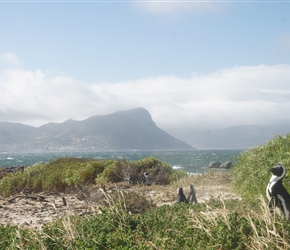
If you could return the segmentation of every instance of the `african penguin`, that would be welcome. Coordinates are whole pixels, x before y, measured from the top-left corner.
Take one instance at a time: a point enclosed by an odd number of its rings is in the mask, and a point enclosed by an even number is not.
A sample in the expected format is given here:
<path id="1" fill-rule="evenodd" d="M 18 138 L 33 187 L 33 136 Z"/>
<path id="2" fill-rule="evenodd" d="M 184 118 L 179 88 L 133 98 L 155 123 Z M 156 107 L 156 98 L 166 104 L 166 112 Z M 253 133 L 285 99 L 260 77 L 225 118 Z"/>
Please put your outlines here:
<path id="1" fill-rule="evenodd" d="M 141 184 L 144 184 L 148 182 L 149 174 L 148 172 L 144 172 L 143 175 L 143 177 L 141 181 Z"/>
<path id="2" fill-rule="evenodd" d="M 193 185 L 191 183 L 190 185 L 190 192 L 187 198 L 187 200 L 189 203 L 193 203 L 193 201 L 196 205 L 197 204 L 196 191 Z"/>
<path id="3" fill-rule="evenodd" d="M 177 190 L 177 195 L 176 202 L 179 203 L 183 202 L 187 204 L 188 204 L 188 201 L 185 196 L 183 190 L 183 188 L 179 187 Z"/>
<path id="4" fill-rule="evenodd" d="M 287 220 L 290 220 L 290 196 L 288 192 L 285 188 L 282 183 L 282 179 L 284 178 L 286 174 L 286 170 L 284 166 L 280 164 L 279 164 L 268 170 L 272 173 L 272 175 L 269 182 L 267 186 L 266 193 L 268 200 L 269 198 L 269 203 L 268 205 L 271 212 L 272 212 L 275 207 L 279 207 Z"/>

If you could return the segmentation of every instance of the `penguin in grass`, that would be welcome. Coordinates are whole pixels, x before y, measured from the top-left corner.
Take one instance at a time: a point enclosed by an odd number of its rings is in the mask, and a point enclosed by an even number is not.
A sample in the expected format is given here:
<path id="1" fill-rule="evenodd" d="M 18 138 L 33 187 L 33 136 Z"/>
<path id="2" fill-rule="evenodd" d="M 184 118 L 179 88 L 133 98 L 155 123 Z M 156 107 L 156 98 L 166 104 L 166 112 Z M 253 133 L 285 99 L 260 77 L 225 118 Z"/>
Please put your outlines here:
<path id="1" fill-rule="evenodd" d="M 266 193 L 269 203 L 268 205 L 271 212 L 273 211 L 275 207 L 278 207 L 282 212 L 285 218 L 285 219 L 290 220 L 290 196 L 288 192 L 285 188 L 282 183 L 282 181 L 286 174 L 286 170 L 284 166 L 280 164 L 279 164 L 268 170 L 272 173 L 272 175 L 269 182 L 267 186 Z"/>
<path id="2" fill-rule="evenodd" d="M 149 173 L 148 172 L 144 172 L 143 175 L 143 177 L 141 181 L 141 184 L 147 184 L 148 183 Z"/>

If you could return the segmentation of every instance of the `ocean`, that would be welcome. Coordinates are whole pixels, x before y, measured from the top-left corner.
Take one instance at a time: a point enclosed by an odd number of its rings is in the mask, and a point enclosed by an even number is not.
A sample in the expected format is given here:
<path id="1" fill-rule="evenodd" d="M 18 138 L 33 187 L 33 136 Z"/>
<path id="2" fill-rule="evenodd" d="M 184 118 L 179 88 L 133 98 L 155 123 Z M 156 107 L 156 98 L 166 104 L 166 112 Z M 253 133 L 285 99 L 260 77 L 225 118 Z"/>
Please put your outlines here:
<path id="1" fill-rule="evenodd" d="M 94 159 L 115 159 L 138 160 L 151 156 L 155 157 L 169 164 L 176 169 L 181 168 L 190 173 L 204 173 L 208 168 L 209 162 L 218 161 L 222 163 L 229 161 L 235 162 L 235 158 L 241 154 L 243 150 L 195 150 L 193 151 L 118 151 L 96 152 L 53 152 L 31 153 L 10 153 L 4 152 L 0 153 L 0 166 L 23 166 L 49 162 L 61 157 L 70 157 Z"/>

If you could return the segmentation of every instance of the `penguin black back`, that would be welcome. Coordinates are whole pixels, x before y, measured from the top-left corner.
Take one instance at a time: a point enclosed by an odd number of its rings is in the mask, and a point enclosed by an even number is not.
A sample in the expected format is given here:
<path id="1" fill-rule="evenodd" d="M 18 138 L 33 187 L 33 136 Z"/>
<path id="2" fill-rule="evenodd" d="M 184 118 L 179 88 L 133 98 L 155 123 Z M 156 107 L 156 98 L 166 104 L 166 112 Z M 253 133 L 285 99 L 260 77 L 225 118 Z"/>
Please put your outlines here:
<path id="1" fill-rule="evenodd" d="M 286 170 L 284 166 L 280 164 L 279 164 L 268 170 L 272 173 L 272 175 L 269 182 L 267 186 L 266 193 L 269 200 L 269 204 L 268 205 L 271 212 L 276 206 L 280 209 L 287 220 L 290 220 L 290 196 L 288 192 L 285 188 L 282 183 L 282 181 L 286 174 Z"/>
<path id="2" fill-rule="evenodd" d="M 178 203 L 183 202 L 187 204 L 188 204 L 188 201 L 185 196 L 183 190 L 183 188 L 179 187 L 177 190 L 177 195 L 176 202 Z"/>

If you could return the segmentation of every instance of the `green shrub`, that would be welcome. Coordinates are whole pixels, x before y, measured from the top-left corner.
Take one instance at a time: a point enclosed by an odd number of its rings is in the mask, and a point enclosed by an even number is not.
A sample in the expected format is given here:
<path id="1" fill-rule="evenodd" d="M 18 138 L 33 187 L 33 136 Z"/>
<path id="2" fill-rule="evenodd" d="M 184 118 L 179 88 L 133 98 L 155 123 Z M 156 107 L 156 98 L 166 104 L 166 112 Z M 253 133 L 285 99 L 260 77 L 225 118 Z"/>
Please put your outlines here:
<path id="1" fill-rule="evenodd" d="M 78 176 L 79 182 L 87 184 L 94 183 L 95 183 L 95 178 L 104 171 L 105 167 L 105 166 L 104 162 L 100 161 L 89 161 L 85 163 L 83 167 L 76 170 L 76 176 Z"/>
<path id="2" fill-rule="evenodd" d="M 49 163 L 43 164 L 36 164 L 26 169 L 22 172 L 8 175 L 0 180 L 0 194 L 4 196 L 8 196 L 27 189 L 33 192 L 52 191 L 64 192 L 67 190 L 71 190 L 80 185 L 100 184 L 121 182 L 122 181 L 127 181 L 133 184 L 140 183 L 144 172 L 149 172 L 149 179 L 150 183 L 161 184 L 169 184 L 171 180 L 175 180 L 186 174 L 180 171 L 174 170 L 167 164 L 153 157 L 149 157 L 138 161 L 114 160 L 100 160 L 69 158 L 59 158 Z"/>
<path id="3" fill-rule="evenodd" d="M 11 244 L 11 243 L 14 239 L 16 233 L 17 227 L 15 226 L 5 226 L 0 224 L 0 249 L 8 249 L 8 248 Z"/>
<path id="4" fill-rule="evenodd" d="M 152 157 L 148 157 L 138 161 L 136 164 L 137 167 L 141 173 L 148 172 L 149 174 L 149 181 L 153 183 L 165 185 L 170 183 L 171 175 L 175 172 L 170 165 L 164 162 L 163 162 L 156 158 Z"/>
<path id="5" fill-rule="evenodd" d="M 41 241 L 37 232 L 27 229 L 20 229 L 16 226 L 8 226 L 0 225 L 0 249 L 27 249 L 36 250 L 41 249 L 40 242 Z"/>
<path id="6" fill-rule="evenodd" d="M 107 164 L 103 171 L 97 180 L 101 181 L 102 183 L 105 182 L 105 183 L 110 182 L 114 183 L 123 181 L 122 173 L 122 169 L 125 164 L 126 164 L 126 161 L 120 161 L 112 160 L 108 160 Z"/>
<path id="7" fill-rule="evenodd" d="M 248 150 L 244 152 L 237 158 L 232 171 L 232 183 L 235 191 L 244 198 L 249 200 L 252 199 L 257 199 L 261 195 L 265 196 L 266 187 L 270 177 L 268 170 L 272 167 L 277 164 L 283 164 L 289 172 L 290 170 L 290 133 L 285 136 L 277 136 L 275 137 L 265 145 L 256 147 Z M 286 176 L 284 180 L 284 184 L 289 190 L 290 186 L 289 183 L 290 179 Z"/>

